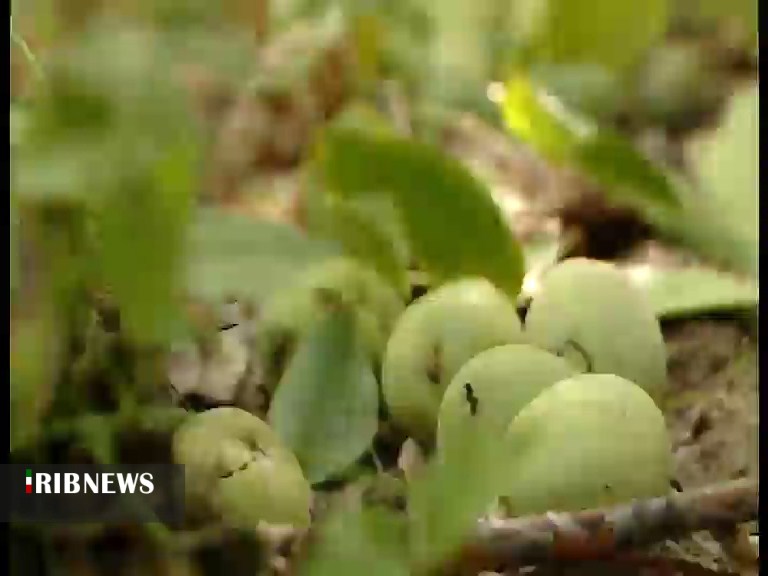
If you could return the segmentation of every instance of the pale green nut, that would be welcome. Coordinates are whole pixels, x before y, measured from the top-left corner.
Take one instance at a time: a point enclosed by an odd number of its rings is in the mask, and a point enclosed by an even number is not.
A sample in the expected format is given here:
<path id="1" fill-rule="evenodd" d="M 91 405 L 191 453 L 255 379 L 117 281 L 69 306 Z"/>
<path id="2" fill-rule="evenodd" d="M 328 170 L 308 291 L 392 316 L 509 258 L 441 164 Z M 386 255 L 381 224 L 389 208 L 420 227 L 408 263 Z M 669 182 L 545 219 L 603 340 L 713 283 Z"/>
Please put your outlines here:
<path id="1" fill-rule="evenodd" d="M 350 305 L 355 309 L 362 337 L 374 361 L 380 361 L 388 338 L 397 318 L 405 308 L 405 302 L 397 293 L 377 272 L 354 260 L 340 257 L 313 266 L 300 276 L 296 283 L 269 300 L 264 306 L 261 319 L 261 355 L 272 368 L 267 377 L 272 385 L 276 385 L 285 366 L 286 357 L 290 356 L 298 341 L 324 312 L 323 307 L 333 300 Z"/>
<path id="2" fill-rule="evenodd" d="M 486 443 L 502 444 L 508 426 L 521 410 L 543 390 L 559 381 L 578 374 L 576 370 L 565 360 L 545 351 L 526 344 L 510 344 L 485 350 L 472 358 L 459 369 L 446 390 L 440 405 L 437 434 L 437 448 L 439 454 L 444 454 L 451 450 L 452 443 L 470 441 L 475 444 Z"/>
<path id="3" fill-rule="evenodd" d="M 173 440 L 174 461 L 185 466 L 185 488 L 188 505 L 193 507 L 192 513 L 199 513 L 198 506 L 206 514 L 212 514 L 230 525 L 245 528 L 255 528 L 262 522 L 270 524 L 288 524 L 298 527 L 307 527 L 310 521 L 311 489 L 294 455 L 280 440 L 270 427 L 257 417 L 239 408 L 221 407 L 194 415 L 177 430 Z"/>
<path id="4" fill-rule="evenodd" d="M 553 511 L 570 511 L 610 505 L 634 499 L 662 496 L 668 493 L 672 470 L 671 446 L 663 414 L 648 394 L 635 384 L 616 375 L 582 374 L 553 384 L 546 389 L 520 411 L 508 428 L 506 439 L 509 458 L 505 470 L 508 480 L 503 501 L 509 514 L 515 516 Z"/>
<path id="5" fill-rule="evenodd" d="M 610 263 L 576 257 L 558 264 L 545 274 L 531 304 L 525 320 L 525 332 L 531 343 L 570 360 L 584 372 L 617 374 L 639 385 L 658 402 L 662 401 L 667 385 L 666 349 L 659 323 L 650 304 L 643 293 L 631 285 L 624 274 Z"/>
<path id="6" fill-rule="evenodd" d="M 650 51 L 637 75 L 634 103 L 640 113 L 645 113 L 655 122 L 664 123 L 672 127 L 686 127 L 692 120 L 715 109 L 724 96 L 724 88 L 722 74 L 718 72 L 699 45 L 691 43 L 665 43 Z"/>
<path id="7" fill-rule="evenodd" d="M 398 321 L 387 345 L 382 371 L 382 386 L 385 399 L 393 421 L 417 440 L 430 443 L 435 435 L 439 407 L 445 390 L 460 367 L 479 352 L 499 345 L 522 342 L 523 336 L 520 322 L 514 303 L 488 281 L 480 278 L 467 278 L 448 283 L 423 297 L 408 307 Z"/>

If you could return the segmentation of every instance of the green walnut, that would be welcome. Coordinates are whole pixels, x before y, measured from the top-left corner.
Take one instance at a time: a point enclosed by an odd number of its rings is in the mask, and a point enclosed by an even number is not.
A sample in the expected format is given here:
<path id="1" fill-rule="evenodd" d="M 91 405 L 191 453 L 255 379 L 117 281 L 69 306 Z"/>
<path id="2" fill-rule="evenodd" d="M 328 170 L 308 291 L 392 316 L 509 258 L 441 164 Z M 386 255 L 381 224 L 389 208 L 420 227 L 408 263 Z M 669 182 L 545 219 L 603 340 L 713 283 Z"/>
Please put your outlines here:
<path id="1" fill-rule="evenodd" d="M 633 102 L 638 112 L 643 113 L 652 121 L 665 124 L 671 128 L 685 128 L 717 108 L 724 98 L 724 83 L 722 74 L 698 44 L 673 43 L 665 44 L 649 51 L 645 64 L 639 71 L 635 81 L 636 89 Z"/>
<path id="2" fill-rule="evenodd" d="M 298 527 L 307 527 L 310 521 L 311 490 L 293 453 L 285 447 L 269 426 L 257 417 L 239 408 L 221 407 L 197 414 L 182 424 L 174 436 L 173 445 L 174 461 L 185 466 L 185 488 L 188 505 L 193 515 L 203 516 L 212 515 L 236 527 L 255 528 L 262 522 L 273 524 L 289 524 Z"/>
<path id="3" fill-rule="evenodd" d="M 323 307 L 333 300 L 352 305 L 356 311 L 362 336 L 374 360 L 380 361 L 387 340 L 397 318 L 405 308 L 404 300 L 373 270 L 353 260 L 345 258 L 336 258 L 311 267 L 296 283 L 274 297 L 265 304 L 261 317 L 261 356 L 267 360 L 265 364 L 270 367 L 266 378 L 273 387 L 279 380 L 287 360 L 298 341 L 323 312 Z"/>
<path id="4" fill-rule="evenodd" d="M 672 462 L 671 446 L 663 415 L 650 396 L 637 385 L 616 375 L 596 374 L 582 374 L 556 383 L 543 391 L 524 408 L 510 424 L 505 439 L 509 457 L 505 471 L 507 478 L 505 496 L 502 500 L 509 514 L 515 516 L 553 511 L 571 511 L 614 504 L 634 499 L 660 496 L 668 493 Z"/>
<path id="5" fill-rule="evenodd" d="M 395 327 L 387 345 L 382 370 L 382 389 L 393 421 L 417 440 L 429 443 L 434 438 L 439 408 L 443 395 L 451 380 L 462 365 L 478 353 L 499 345 L 522 342 L 523 336 L 520 322 L 514 303 L 488 281 L 480 278 L 467 278 L 448 283 L 416 301 L 403 313 Z"/>
<path id="6" fill-rule="evenodd" d="M 658 402 L 662 399 L 667 384 L 666 351 L 660 326 L 652 308 L 641 292 L 631 285 L 625 275 L 609 263 L 575 257 L 558 264 L 545 274 L 531 304 L 525 320 L 525 332 L 531 343 L 571 360 L 585 372 L 616 374 L 638 384 Z"/>
<path id="7" fill-rule="evenodd" d="M 500 443 L 510 423 L 522 408 L 546 388 L 577 373 L 575 369 L 565 360 L 533 346 L 522 344 L 510 344 L 485 350 L 472 358 L 459 369 L 446 390 L 440 405 L 437 433 L 437 447 L 439 455 L 451 450 L 452 439 L 465 443 L 469 438 L 474 443 L 485 442 Z"/>

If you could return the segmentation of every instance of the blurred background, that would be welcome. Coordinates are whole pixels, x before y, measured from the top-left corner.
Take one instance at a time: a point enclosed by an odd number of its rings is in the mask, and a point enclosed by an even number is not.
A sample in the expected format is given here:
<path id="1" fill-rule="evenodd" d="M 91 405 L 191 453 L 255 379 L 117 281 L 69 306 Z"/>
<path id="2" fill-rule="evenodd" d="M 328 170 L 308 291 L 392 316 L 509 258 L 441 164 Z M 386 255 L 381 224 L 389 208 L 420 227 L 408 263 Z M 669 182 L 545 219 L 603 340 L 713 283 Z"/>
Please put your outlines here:
<path id="1" fill-rule="evenodd" d="M 480 272 L 517 295 L 521 313 L 547 266 L 578 255 L 615 262 L 648 295 L 665 331 L 674 399 L 666 415 L 674 438 L 677 479 L 687 488 L 757 473 L 758 62 L 757 0 L 440 0 L 21 0 L 11 3 L 11 178 L 11 458 L 20 462 L 170 462 L 170 436 L 188 411 L 233 404 L 263 416 L 270 404 L 266 361 L 254 352 L 261 306 L 314 264 L 343 254 L 367 264 L 410 300 L 447 277 Z M 12 574 L 232 574 L 287 573 L 288 565 L 260 536 L 216 527 L 194 527 L 176 535 L 154 526 L 15 527 Z M 473 221 L 475 205 L 492 205 L 505 225 L 502 232 Z M 379 431 L 383 467 L 396 466 L 399 443 Z M 697 562 L 720 562 L 705 543 L 691 542 Z"/>

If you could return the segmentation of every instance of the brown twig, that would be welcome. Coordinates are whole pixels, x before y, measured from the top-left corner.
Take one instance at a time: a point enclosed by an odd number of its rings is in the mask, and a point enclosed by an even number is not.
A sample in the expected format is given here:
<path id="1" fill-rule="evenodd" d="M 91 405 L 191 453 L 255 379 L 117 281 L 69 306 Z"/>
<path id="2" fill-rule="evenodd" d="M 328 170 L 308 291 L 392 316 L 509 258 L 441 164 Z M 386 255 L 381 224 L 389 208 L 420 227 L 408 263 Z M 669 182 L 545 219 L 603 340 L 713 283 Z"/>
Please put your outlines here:
<path id="1" fill-rule="evenodd" d="M 702 530 L 720 530 L 757 519 L 758 509 L 758 482 L 754 479 L 744 479 L 698 490 L 625 504 L 609 509 L 598 509 L 566 514 L 549 513 L 545 515 L 497 521 L 483 521 L 478 528 L 476 536 L 439 572 L 453 574 L 476 574 L 481 571 L 527 565 L 547 560 L 581 560 L 611 557 L 623 550 L 634 549 Z"/>

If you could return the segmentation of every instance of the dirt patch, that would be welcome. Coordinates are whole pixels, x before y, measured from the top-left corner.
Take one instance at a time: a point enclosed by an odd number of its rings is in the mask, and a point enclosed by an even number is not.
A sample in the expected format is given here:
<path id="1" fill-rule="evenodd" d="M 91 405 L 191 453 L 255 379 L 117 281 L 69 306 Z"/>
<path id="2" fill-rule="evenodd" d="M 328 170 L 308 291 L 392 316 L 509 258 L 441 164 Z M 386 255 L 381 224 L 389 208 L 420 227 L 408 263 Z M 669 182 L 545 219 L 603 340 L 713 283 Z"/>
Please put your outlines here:
<path id="1" fill-rule="evenodd" d="M 758 475 L 758 369 L 757 338 L 741 322 L 731 320 L 696 319 L 667 324 L 664 328 L 668 351 L 668 364 L 671 392 L 666 409 L 667 422 L 672 435 L 676 478 L 685 490 L 725 480 Z"/>

